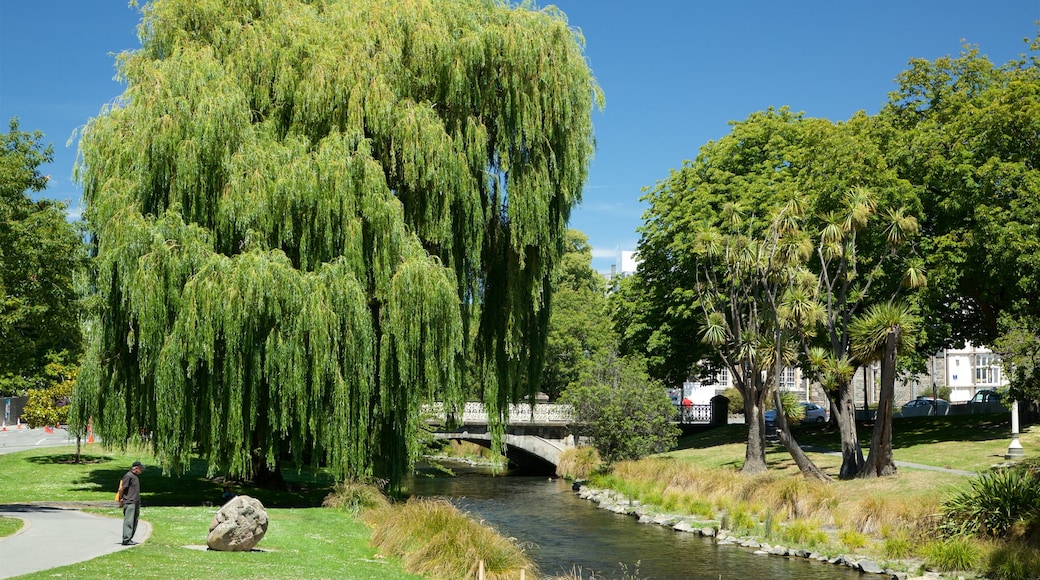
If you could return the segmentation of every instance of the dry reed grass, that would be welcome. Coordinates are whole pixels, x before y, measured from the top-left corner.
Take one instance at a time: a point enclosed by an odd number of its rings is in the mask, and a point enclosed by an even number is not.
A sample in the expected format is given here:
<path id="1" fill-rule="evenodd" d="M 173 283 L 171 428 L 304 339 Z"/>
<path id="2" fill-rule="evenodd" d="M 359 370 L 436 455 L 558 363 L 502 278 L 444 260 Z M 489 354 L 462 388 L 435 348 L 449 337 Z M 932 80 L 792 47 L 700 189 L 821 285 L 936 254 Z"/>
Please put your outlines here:
<path id="1" fill-rule="evenodd" d="M 801 538 L 814 546 L 823 543 L 823 529 L 831 529 L 830 544 L 836 549 L 844 547 L 839 535 L 847 539 L 863 536 L 862 544 L 881 543 L 885 538 L 898 532 L 904 536 L 917 537 L 938 510 L 942 494 L 937 493 L 934 477 L 915 473 L 895 478 L 826 483 L 802 478 L 794 467 L 781 467 L 759 475 L 747 476 L 730 467 L 707 468 L 692 462 L 665 456 L 616 463 L 611 473 L 593 478 L 593 485 L 612 488 L 634 499 L 659 506 L 661 510 L 687 515 L 725 517 L 724 524 L 734 531 L 770 533 L 774 519 L 781 527 L 794 525 L 787 535 L 791 541 Z"/>
<path id="2" fill-rule="evenodd" d="M 603 464 L 596 448 L 587 446 L 566 449 L 560 455 L 559 462 L 556 469 L 556 475 L 573 480 L 586 480 Z"/>
<path id="3" fill-rule="evenodd" d="M 446 500 L 416 498 L 402 504 L 365 511 L 361 518 L 373 528 L 372 542 L 383 554 L 400 558 L 406 570 L 433 579 L 477 579 L 480 562 L 484 563 L 484 579 L 489 580 L 518 579 L 523 569 L 527 578 L 537 578 L 535 566 L 516 543 L 502 536 L 489 526 L 471 518 Z"/>

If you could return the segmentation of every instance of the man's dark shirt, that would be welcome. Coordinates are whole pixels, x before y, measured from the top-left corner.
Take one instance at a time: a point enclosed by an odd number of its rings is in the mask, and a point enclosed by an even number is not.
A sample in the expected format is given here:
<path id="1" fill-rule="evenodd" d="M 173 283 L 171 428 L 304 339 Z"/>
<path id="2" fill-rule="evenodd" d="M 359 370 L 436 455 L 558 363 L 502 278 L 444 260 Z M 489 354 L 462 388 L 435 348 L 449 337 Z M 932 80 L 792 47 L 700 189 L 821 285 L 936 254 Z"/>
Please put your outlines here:
<path id="1" fill-rule="evenodd" d="M 126 473 L 122 480 L 122 499 L 124 503 L 140 503 L 140 484 L 138 475 L 131 470 Z"/>

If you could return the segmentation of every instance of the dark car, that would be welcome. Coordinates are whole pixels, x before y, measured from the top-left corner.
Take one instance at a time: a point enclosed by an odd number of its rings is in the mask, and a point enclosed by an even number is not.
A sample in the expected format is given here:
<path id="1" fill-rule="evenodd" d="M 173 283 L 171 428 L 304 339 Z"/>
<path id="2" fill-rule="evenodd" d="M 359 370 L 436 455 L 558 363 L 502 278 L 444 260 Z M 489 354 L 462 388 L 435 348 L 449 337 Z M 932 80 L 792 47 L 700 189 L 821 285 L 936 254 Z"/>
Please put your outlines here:
<path id="1" fill-rule="evenodd" d="M 1002 403 L 1002 395 L 994 390 L 986 389 L 978 391 L 968 402 L 969 404 Z"/>

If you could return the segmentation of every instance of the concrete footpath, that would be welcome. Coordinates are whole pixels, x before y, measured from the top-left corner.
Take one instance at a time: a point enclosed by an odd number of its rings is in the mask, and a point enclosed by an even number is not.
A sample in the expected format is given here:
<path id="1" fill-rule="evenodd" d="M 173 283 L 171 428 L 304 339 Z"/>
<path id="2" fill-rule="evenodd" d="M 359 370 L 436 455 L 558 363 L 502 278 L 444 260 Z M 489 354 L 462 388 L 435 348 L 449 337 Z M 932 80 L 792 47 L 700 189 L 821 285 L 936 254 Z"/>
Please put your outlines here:
<path id="1" fill-rule="evenodd" d="M 7 578 L 89 560 L 107 554 L 134 547 L 121 545 L 122 519 L 84 513 L 73 508 L 31 504 L 0 505 L 0 516 L 19 518 L 26 522 L 17 534 L 0 539 L 0 578 Z M 151 534 L 151 525 L 140 519 L 134 541 L 143 543 Z"/>
<path id="2" fill-rule="evenodd" d="M 61 502 L 37 502 L 30 504 L 0 504 L 0 516 L 22 519 L 25 523 L 15 535 L 0 539 L 0 578 L 7 578 L 81 562 L 131 547 L 121 545 L 122 519 L 83 513 L 78 507 L 116 507 L 115 502 L 100 501 L 81 504 L 68 504 Z M 0 430 L 0 454 L 52 446 L 75 445 L 76 441 L 63 428 L 47 429 L 4 425 Z M 140 520 L 134 540 L 143 543 L 151 534 L 152 529 L 148 521 Z"/>

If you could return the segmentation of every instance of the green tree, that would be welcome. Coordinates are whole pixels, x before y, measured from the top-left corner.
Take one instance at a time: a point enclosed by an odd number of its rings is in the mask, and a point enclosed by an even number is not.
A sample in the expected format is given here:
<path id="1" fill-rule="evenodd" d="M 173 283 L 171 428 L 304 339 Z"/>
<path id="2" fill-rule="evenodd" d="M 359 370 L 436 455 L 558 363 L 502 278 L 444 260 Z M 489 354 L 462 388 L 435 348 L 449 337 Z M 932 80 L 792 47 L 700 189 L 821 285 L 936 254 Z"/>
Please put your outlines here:
<path id="1" fill-rule="evenodd" d="M 28 133 L 20 130 L 18 119 L 10 119 L 8 132 L 0 135 L 0 275 L 0 373 L 0 394 L 9 395 L 48 384 L 45 371 L 49 356 L 64 352 L 71 359 L 76 359 L 82 349 L 79 303 L 73 279 L 85 266 L 86 251 L 77 227 L 67 221 L 64 204 L 45 199 L 34 201 L 29 194 L 46 190 L 48 177 L 40 173 L 40 166 L 52 161 L 52 146 L 42 144 L 43 135 L 39 131 Z"/>
<path id="2" fill-rule="evenodd" d="M 703 146 L 696 160 L 675 171 L 645 197 L 650 202 L 640 244 L 642 282 L 634 285 L 643 298 L 658 304 L 651 312 L 676 326 L 708 327 L 715 334 L 705 342 L 716 345 L 730 344 L 729 351 L 757 357 L 744 374 L 752 384 L 762 372 L 770 372 L 778 357 L 776 329 L 795 323 L 806 355 L 817 345 L 829 353 L 825 358 L 811 357 L 817 377 L 831 392 L 842 439 L 844 477 L 855 476 L 863 462 L 855 427 L 850 381 L 857 364 L 849 352 L 848 324 L 859 311 L 873 303 L 886 301 L 899 292 L 905 277 L 921 281 L 920 265 L 908 249 L 920 209 L 913 188 L 890 169 L 880 147 L 888 127 L 861 113 L 840 124 L 772 108 L 733 125 L 730 135 Z M 770 252 L 764 252 L 766 221 L 782 205 L 796 201 L 800 211 L 790 214 L 801 234 L 792 239 L 788 249 L 795 250 L 810 242 L 813 254 L 802 274 L 784 273 L 785 284 L 797 282 L 797 295 L 777 288 L 771 300 L 749 267 L 738 277 L 731 274 L 709 280 L 704 277 L 714 266 L 698 270 L 698 245 L 704 247 L 701 231 L 719 230 L 713 235 L 742 241 L 718 245 L 755 256 L 758 262 Z M 808 317 L 781 315 L 781 327 L 769 319 L 778 316 L 759 309 L 779 310 L 777 300 L 797 303 L 822 313 Z M 696 289 L 705 284 L 718 293 L 734 292 L 725 304 L 740 307 L 728 312 L 719 311 Z M 675 352 L 675 360 L 704 352 L 677 342 L 676 335 L 650 334 L 671 346 L 658 352 Z M 761 407 L 765 389 L 744 394 L 745 408 Z M 758 448 L 755 427 L 754 412 L 748 415 L 750 446 Z M 806 284 L 805 271 L 814 279 Z"/>
<path id="3" fill-rule="evenodd" d="M 605 283 L 601 275 L 591 268 L 591 247 L 585 234 L 576 230 L 568 230 L 565 252 L 560 263 L 552 297 L 548 334 L 546 345 L 546 366 L 542 381 L 542 391 L 552 400 L 556 400 L 566 387 L 577 380 L 583 368 L 598 356 L 599 352 L 612 346 L 615 342 L 607 308 Z"/>
<path id="4" fill-rule="evenodd" d="M 282 456 L 323 460 L 340 476 L 401 479 L 414 456 L 422 404 L 434 399 L 459 404 L 469 349 L 499 435 L 506 403 L 537 389 L 543 362 L 551 279 L 559 261 L 570 210 L 579 201 L 593 145 L 590 113 L 601 97 L 582 52 L 582 41 L 558 10 L 535 11 L 482 0 L 352 1 L 157 0 L 145 6 L 141 50 L 119 56 L 119 73 L 128 85 L 123 100 L 87 125 L 81 144 L 82 178 L 96 255 L 100 323 L 79 378 L 77 417 L 94 417 L 97 433 L 118 446 L 146 428 L 161 465 L 175 469 L 197 452 L 209 459 L 211 469 L 245 476 L 276 474 Z"/>
<path id="5" fill-rule="evenodd" d="M 881 114 L 893 129 L 887 140 L 886 154 L 901 176 L 918 187 L 929 217 L 922 223 L 923 249 L 930 282 L 924 295 L 930 352 L 967 341 L 991 346 L 1004 331 L 1012 331 L 1014 319 L 1040 316 L 1040 303 L 1034 299 L 1040 283 L 1040 147 L 1040 39 L 1027 43 L 1027 54 L 998 67 L 979 51 L 978 46 L 966 45 L 960 55 L 932 60 L 914 59 L 897 80 L 900 85 Z"/>
<path id="6" fill-rule="evenodd" d="M 618 357 L 616 352 L 608 349 L 600 351 L 593 365 L 587 366 L 578 382 L 572 385 L 564 392 L 562 401 L 573 406 L 580 434 L 589 437 L 603 460 L 608 463 L 639 458 L 674 449 L 680 430 L 672 423 L 676 410 L 668 396 L 667 391 L 659 382 L 650 380 L 645 371 L 645 364 L 636 357 Z"/>

